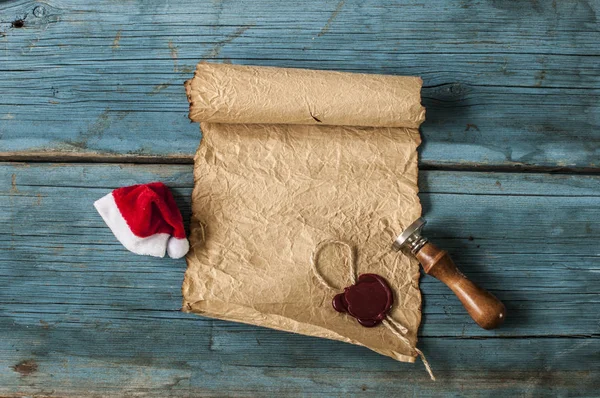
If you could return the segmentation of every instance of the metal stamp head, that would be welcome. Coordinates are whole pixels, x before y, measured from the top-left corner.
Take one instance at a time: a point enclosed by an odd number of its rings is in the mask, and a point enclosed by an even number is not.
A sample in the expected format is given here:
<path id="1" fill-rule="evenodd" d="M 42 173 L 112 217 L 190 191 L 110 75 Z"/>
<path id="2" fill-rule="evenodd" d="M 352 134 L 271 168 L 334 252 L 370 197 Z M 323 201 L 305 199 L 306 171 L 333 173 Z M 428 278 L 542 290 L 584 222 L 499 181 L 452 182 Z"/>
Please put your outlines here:
<path id="1" fill-rule="evenodd" d="M 425 226 L 426 222 L 423 218 L 419 218 L 406 228 L 396 239 L 393 244 L 393 248 L 396 250 L 400 250 L 404 247 L 409 248 L 414 255 L 419 251 L 428 240 L 420 235 L 423 227 Z"/>

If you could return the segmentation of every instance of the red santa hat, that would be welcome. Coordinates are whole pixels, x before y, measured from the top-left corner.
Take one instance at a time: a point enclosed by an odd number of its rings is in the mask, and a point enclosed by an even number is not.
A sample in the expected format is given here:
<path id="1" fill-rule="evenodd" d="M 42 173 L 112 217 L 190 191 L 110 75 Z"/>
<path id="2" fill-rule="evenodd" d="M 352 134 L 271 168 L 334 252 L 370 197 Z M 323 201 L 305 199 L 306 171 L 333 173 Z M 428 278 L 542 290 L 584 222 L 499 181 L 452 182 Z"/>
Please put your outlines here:
<path id="1" fill-rule="evenodd" d="M 137 254 L 164 257 L 166 251 L 171 258 L 181 258 L 189 251 L 189 243 L 186 237 L 181 214 L 169 189 L 161 181 L 152 183 L 130 186 L 117 189 L 95 202 L 95 207 L 115 236 L 127 249 Z"/>

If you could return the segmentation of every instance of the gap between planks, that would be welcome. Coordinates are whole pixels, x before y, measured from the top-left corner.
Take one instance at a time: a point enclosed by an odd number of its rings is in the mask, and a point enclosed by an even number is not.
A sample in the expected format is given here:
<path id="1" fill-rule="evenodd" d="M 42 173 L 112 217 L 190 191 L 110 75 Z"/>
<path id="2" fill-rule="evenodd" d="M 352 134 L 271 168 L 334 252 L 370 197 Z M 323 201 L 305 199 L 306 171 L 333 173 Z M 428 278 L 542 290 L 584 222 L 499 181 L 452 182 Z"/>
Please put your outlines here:
<path id="1" fill-rule="evenodd" d="M 138 155 L 118 155 L 86 153 L 52 152 L 48 153 L 40 152 L 0 152 L 0 164 L 5 163 L 65 163 L 82 164 L 86 163 L 127 164 L 149 164 L 156 165 L 193 164 L 194 155 L 170 155 L 166 156 Z M 477 163 L 455 164 L 448 164 L 432 162 L 419 162 L 419 170 L 426 171 L 445 171 L 478 172 L 521 173 L 575 174 L 582 175 L 600 175 L 600 167 L 554 166 L 539 166 L 515 163 L 510 165 L 489 165 Z"/>

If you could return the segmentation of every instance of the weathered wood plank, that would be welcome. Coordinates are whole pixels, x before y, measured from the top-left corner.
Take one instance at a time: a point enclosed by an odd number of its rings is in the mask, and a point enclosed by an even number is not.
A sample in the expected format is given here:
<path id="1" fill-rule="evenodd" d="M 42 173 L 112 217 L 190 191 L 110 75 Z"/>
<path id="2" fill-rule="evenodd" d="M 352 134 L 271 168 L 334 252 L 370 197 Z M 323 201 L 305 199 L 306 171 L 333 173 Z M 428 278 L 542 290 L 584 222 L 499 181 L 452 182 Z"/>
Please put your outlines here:
<path id="1" fill-rule="evenodd" d="M 199 140 L 198 129 L 186 120 L 187 105 L 181 83 L 191 76 L 195 63 L 201 59 L 222 62 L 345 70 L 358 72 L 421 75 L 424 79 L 423 103 L 428 107 L 428 120 L 423 126 L 422 166 L 444 166 L 561 167 L 597 169 L 600 154 L 598 48 L 600 33 L 595 15 L 600 7 L 599 1 L 524 3 L 466 1 L 459 5 L 443 0 L 429 2 L 361 1 L 278 3 L 243 0 L 204 2 L 201 7 L 189 0 L 174 3 L 129 1 L 117 3 L 107 0 L 92 3 L 70 0 L 45 2 L 15 1 L 0 4 L 0 47 L 0 92 L 5 93 L 0 100 L 0 158 L 20 159 L 80 156 L 96 159 L 126 160 L 134 155 L 189 162 Z M 23 18 L 22 29 L 10 24 Z"/>
<path id="2" fill-rule="evenodd" d="M 157 396 L 291 394 L 355 395 L 365 391 L 383 395 L 437 395 L 451 391 L 462 396 L 570 394 L 589 395 L 600 387 L 600 351 L 598 247 L 589 243 L 598 240 L 600 212 L 599 176 L 493 173 L 421 172 L 420 195 L 430 220 L 429 235 L 451 251 L 466 273 L 504 299 L 510 312 L 506 326 L 492 333 L 474 327 L 453 295 L 438 282 L 426 276 L 422 281 L 424 318 L 420 343 L 433 365 L 440 382 L 431 383 L 421 365 L 400 364 L 360 347 L 228 322 L 217 321 L 180 312 L 180 287 L 185 261 L 134 256 L 123 249 L 93 210 L 91 202 L 117 186 L 160 180 L 172 187 L 187 219 L 189 212 L 189 196 L 193 180 L 190 165 L 4 164 L 0 166 L 0 288 L 0 384 L 1 394 L 80 396 Z"/>
<path id="3" fill-rule="evenodd" d="M 364 348 L 299 336 L 271 332 L 257 328 L 241 332 L 223 331 L 224 322 L 217 322 L 207 325 L 174 323 L 145 321 L 133 323 L 132 328 L 122 329 L 104 324 L 92 329 L 65 326 L 40 325 L 17 336 L 3 332 L 12 348 L 3 352 L 0 361 L 0 392 L 27 395 L 40 394 L 56 396 L 258 396 L 307 396 L 355 396 L 366 392 L 380 396 L 532 396 L 594 396 L 600 386 L 598 365 L 599 339 L 528 339 L 506 340 L 422 339 L 422 344 L 436 371 L 438 382 L 431 382 L 420 364 L 402 364 L 368 351 Z"/>
<path id="4" fill-rule="evenodd" d="M 591 335 L 598 332 L 597 317 L 590 309 L 598 306 L 592 301 L 586 310 L 581 306 L 597 293 L 599 252 L 588 241 L 598 238 L 599 201 L 598 177 L 527 174 L 429 172 L 421 175 L 421 200 L 429 218 L 428 235 L 453 253 L 455 258 L 472 277 L 497 293 L 506 302 L 512 314 L 509 322 L 513 327 L 490 333 L 481 331 L 471 323 L 459 304 L 444 287 L 432 278 L 424 277 L 422 285 L 426 299 L 424 310 L 426 318 L 422 332 L 425 336 L 459 335 L 463 336 L 570 335 Z M 4 285 L 5 303 L 26 307 L 38 304 L 53 305 L 57 301 L 75 308 L 88 305 L 111 306 L 116 295 L 136 308 L 151 308 L 157 311 L 171 311 L 179 308 L 179 288 L 183 261 L 173 269 L 164 265 L 170 261 L 132 256 L 122 248 L 92 209 L 91 203 L 114 187 L 159 179 L 172 186 L 187 218 L 192 181 L 191 166 L 75 165 L 36 165 L 3 166 L 0 180 L 7 189 L 0 193 L 0 202 L 6 210 L 0 215 L 0 219 L 7 228 L 0 234 L 6 236 L 0 243 L 6 254 L 0 263 L 6 274 L 0 275 L 0 285 Z M 30 293 L 15 301 L 22 290 Z M 17 277 L 19 284 L 11 283 Z M 16 260 L 21 266 L 13 267 Z"/>

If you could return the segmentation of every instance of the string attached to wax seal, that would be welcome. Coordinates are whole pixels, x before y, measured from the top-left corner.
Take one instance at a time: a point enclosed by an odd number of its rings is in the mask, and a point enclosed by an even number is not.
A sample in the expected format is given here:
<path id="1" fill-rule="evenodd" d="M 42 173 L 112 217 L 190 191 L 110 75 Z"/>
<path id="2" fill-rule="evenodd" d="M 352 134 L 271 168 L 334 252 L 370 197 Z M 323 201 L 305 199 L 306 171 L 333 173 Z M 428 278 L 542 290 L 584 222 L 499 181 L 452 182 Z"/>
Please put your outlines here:
<path id="1" fill-rule="evenodd" d="M 321 285 L 331 290 L 338 291 L 341 289 L 335 287 L 323 277 L 317 266 L 320 253 L 326 247 L 330 245 L 337 245 L 346 249 L 349 254 L 346 261 L 350 272 L 351 288 L 355 286 L 362 281 L 370 283 L 374 283 L 378 282 L 384 285 L 383 290 L 389 289 L 388 285 L 380 276 L 372 274 L 364 274 L 360 276 L 357 282 L 356 271 L 355 251 L 349 243 L 339 240 L 324 240 L 319 243 L 312 252 L 310 262 L 313 273 Z M 335 296 L 333 303 L 335 309 L 340 312 L 348 312 L 357 318 L 360 324 L 366 327 L 374 327 L 380 322 L 387 328 L 400 340 L 412 349 L 419 355 L 431 379 L 436 381 L 430 365 L 422 351 L 412 345 L 405 335 L 409 330 L 390 316 L 388 312 L 392 304 L 391 299 L 385 306 L 385 311 L 374 319 L 362 319 L 349 311 L 343 297 L 343 293 Z"/>

